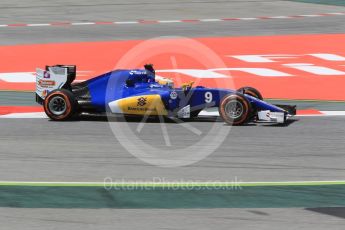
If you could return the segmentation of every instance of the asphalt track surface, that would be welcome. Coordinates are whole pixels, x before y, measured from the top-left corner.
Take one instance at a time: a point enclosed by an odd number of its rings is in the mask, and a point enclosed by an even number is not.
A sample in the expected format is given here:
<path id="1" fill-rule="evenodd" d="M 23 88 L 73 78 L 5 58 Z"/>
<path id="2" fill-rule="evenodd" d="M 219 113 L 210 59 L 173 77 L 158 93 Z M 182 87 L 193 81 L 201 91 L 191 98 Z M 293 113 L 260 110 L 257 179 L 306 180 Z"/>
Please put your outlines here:
<path id="1" fill-rule="evenodd" d="M 243 181 L 340 180 L 344 179 L 344 117 L 316 117 L 314 118 L 301 118 L 285 127 L 257 126 L 233 127 L 226 139 L 215 152 L 205 159 L 192 165 L 178 168 L 164 168 L 152 166 L 136 158 L 123 149 L 111 131 L 108 123 L 103 121 L 77 121 L 65 123 L 57 123 L 42 119 L 28 119 L 22 120 L 4 119 L 0 120 L 1 134 L 1 147 L 0 156 L 1 180 L 30 181 L 101 181 L 107 176 L 116 179 L 139 180 L 151 180 L 158 177 L 168 180 L 221 180 L 232 181 L 236 178 Z M 213 209 L 191 210 L 128 210 L 106 209 L 93 210 L 85 209 L 29 209 L 1 208 L 0 217 L 3 229 L 96 229 L 211 229 L 226 229 L 230 227 L 238 229 L 339 229 L 343 224 L 343 211 L 291 209 Z M 122 3 L 110 1 L 49 1 L 2 1 L 0 9 L 0 23 L 43 23 L 55 21 L 95 21 L 149 19 L 169 20 L 178 19 L 269 16 L 324 13 L 329 12 L 343 12 L 345 8 L 341 7 L 279 1 L 133 1 Z M 105 40 L 150 38 L 160 36 L 184 36 L 188 37 L 328 33 L 345 33 L 344 19 L 335 17 L 263 21 L 220 22 L 192 24 L 106 26 L 18 28 L 1 28 L 0 37 L 0 45 L 6 45 Z M 152 122 L 145 125 L 141 132 L 149 143 L 165 147 L 159 123 Z M 172 140 L 177 142 L 180 148 L 189 144 L 179 138 L 187 131 L 174 123 L 167 123 L 167 129 Z M 206 133 L 212 123 L 201 121 L 193 121 L 191 125 Z M 138 126 L 138 121 L 131 121 L 129 125 L 133 130 Z M 193 135 L 185 141 L 193 141 Z"/>
<path id="2" fill-rule="evenodd" d="M 1 120 L 1 140 L 5 143 L 2 147 L 1 166 L 3 180 L 21 181 L 102 181 L 106 177 L 131 181 L 152 181 L 154 177 L 164 178 L 168 181 L 175 180 L 186 180 L 213 181 L 217 180 L 232 181 L 236 178 L 243 181 L 276 181 L 339 180 L 343 179 L 343 167 L 344 157 L 343 152 L 345 127 L 342 125 L 344 118 L 318 118 L 302 117 L 285 127 L 270 126 L 264 125 L 240 127 L 232 127 L 230 132 L 225 141 L 208 158 L 189 166 L 178 168 L 165 168 L 153 166 L 146 164 L 129 153 L 119 144 L 119 140 L 113 134 L 107 121 L 76 121 L 60 123 L 52 122 L 46 119 L 9 119 Z M 194 134 L 187 129 L 173 122 L 167 122 L 166 125 L 171 144 L 180 149 L 195 143 L 200 137 Z M 139 135 L 146 142 L 156 147 L 161 151 L 165 149 L 165 143 L 161 133 L 161 124 L 153 120 L 145 124 Z M 195 121 L 187 123 L 201 131 L 203 136 L 209 135 L 208 131 L 212 128 L 213 122 L 207 121 L 199 122 Z M 128 124 L 130 129 L 136 130 L 141 121 L 131 120 Z M 202 148 L 210 148 L 216 143 L 203 143 Z"/>
<path id="3" fill-rule="evenodd" d="M 106 0 L 94 2 L 89 0 L 85 1 L 44 1 L 35 0 L 31 1 L 1 1 L 0 18 L 1 24 L 67 22 L 111 21 L 152 20 L 194 19 L 275 16 L 282 16 L 336 12 L 343 12 L 345 7 L 312 4 L 273 0 L 253 0 L 249 1 L 235 0 L 226 1 L 222 0 L 176 1 L 169 0 L 163 1 L 152 0 L 142 1 L 133 0 L 122 3 Z M 176 36 L 197 37 L 220 36 L 263 35 L 290 34 L 331 33 L 341 33 L 345 31 L 344 16 L 334 17 L 311 18 L 287 20 L 237 21 L 176 24 L 172 23 L 136 25 L 132 24 L 109 26 L 109 25 L 61 27 L 21 27 L 1 28 L 0 39 L 0 45 L 67 42 L 120 40 L 153 38 L 163 36 Z"/>

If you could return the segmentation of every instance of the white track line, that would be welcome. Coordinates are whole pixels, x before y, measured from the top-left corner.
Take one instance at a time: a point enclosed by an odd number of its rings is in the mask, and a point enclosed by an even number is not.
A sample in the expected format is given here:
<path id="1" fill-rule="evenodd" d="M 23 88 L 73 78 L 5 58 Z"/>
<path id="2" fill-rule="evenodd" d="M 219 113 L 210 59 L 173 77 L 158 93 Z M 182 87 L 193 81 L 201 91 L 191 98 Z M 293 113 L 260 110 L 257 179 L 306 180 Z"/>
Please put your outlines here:
<path id="1" fill-rule="evenodd" d="M 29 113 L 13 113 L 4 115 L 0 115 L 0 118 L 25 118 L 47 118 L 46 114 L 43 112 L 31 112 Z M 307 117 L 334 116 L 345 116 L 345 111 L 320 111 L 321 114 L 306 114 L 296 115 L 296 117 Z M 204 110 L 199 113 L 200 116 L 219 116 L 219 112 L 217 111 L 208 111 Z"/>
<path id="2" fill-rule="evenodd" d="M 290 16 L 286 15 L 286 16 L 282 15 L 274 16 L 249 17 L 237 18 L 215 18 L 197 19 L 163 20 L 145 20 L 123 21 L 118 21 L 105 23 L 100 21 L 82 22 L 74 22 L 52 23 L 39 23 L 5 24 L 0 25 L 0 28 L 21 27 L 26 27 L 61 26 L 71 26 L 94 25 L 115 25 L 120 24 L 118 25 L 125 24 L 156 24 L 179 23 L 202 22 L 206 22 L 237 21 L 248 21 L 255 20 L 278 19 L 289 19 L 304 18 L 321 17 L 340 16 L 345 15 L 345 12 L 332 12 L 328 13 L 312 14 L 296 15 Z"/>
<path id="3" fill-rule="evenodd" d="M 345 116 L 345 111 L 318 111 L 322 114 L 306 114 L 296 115 L 296 117 L 310 117 L 327 116 Z M 199 113 L 200 116 L 219 116 L 219 112 L 217 111 L 208 111 L 204 110 Z"/>
<path id="4" fill-rule="evenodd" d="M 223 20 L 221 19 L 201 19 L 198 21 L 205 22 L 218 22 Z"/>
<path id="5" fill-rule="evenodd" d="M 327 181 L 284 181 L 262 182 L 246 182 L 240 181 L 236 178 L 232 181 L 186 181 L 188 182 L 178 181 L 155 182 L 149 181 L 133 181 L 113 182 L 112 180 L 108 181 L 106 179 L 102 182 L 46 182 L 24 181 L 0 181 L 0 186 L 90 186 L 94 187 L 103 186 L 109 187 L 110 186 L 158 186 L 162 186 L 166 187 L 171 186 L 178 186 L 182 187 L 187 186 L 208 186 L 212 187 L 225 186 L 285 186 L 308 185 L 312 186 L 319 185 L 345 185 L 345 180 Z"/>
<path id="6" fill-rule="evenodd" d="M 179 20 L 159 20 L 158 23 L 180 23 L 183 21 Z"/>
<path id="7" fill-rule="evenodd" d="M 236 18 L 239 20 L 258 20 L 261 18 Z"/>
<path id="8" fill-rule="evenodd" d="M 51 26 L 51 24 L 47 23 L 43 23 L 41 24 L 27 24 L 27 26 L 32 27 L 36 27 L 47 26 Z"/>
<path id="9" fill-rule="evenodd" d="M 77 25 L 94 25 L 97 23 L 93 22 L 78 22 L 74 23 L 72 23 L 70 24 L 74 26 Z"/>
<path id="10" fill-rule="evenodd" d="M 273 19 L 290 19 L 293 17 L 287 16 L 271 16 L 273 17 L 268 17 L 266 18 Z"/>
<path id="11" fill-rule="evenodd" d="M 321 17 L 324 15 L 318 15 L 314 14 L 316 15 L 297 15 L 300 17 Z"/>
<path id="12" fill-rule="evenodd" d="M 12 113 L 4 115 L 0 115 L 0 118 L 47 118 L 46 114 L 43 112 L 33 112 L 29 113 Z"/>
<path id="13" fill-rule="evenodd" d="M 331 116 L 345 116 L 345 111 L 321 111 L 324 115 Z"/>
<path id="14" fill-rule="evenodd" d="M 119 21 L 121 22 L 112 22 L 115 24 L 137 24 L 140 22 L 136 21 L 121 21 L 123 22 Z"/>
<path id="15" fill-rule="evenodd" d="M 345 13 L 335 12 L 331 13 L 325 13 L 328 15 L 345 15 Z"/>

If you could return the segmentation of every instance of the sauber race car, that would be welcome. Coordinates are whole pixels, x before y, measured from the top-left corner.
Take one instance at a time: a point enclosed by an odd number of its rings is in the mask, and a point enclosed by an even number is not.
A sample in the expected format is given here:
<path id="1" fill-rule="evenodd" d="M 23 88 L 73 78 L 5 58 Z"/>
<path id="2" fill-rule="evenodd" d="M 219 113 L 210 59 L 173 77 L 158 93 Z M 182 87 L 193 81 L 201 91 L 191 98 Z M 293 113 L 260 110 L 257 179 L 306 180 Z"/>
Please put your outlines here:
<path id="1" fill-rule="evenodd" d="M 64 65 L 46 66 L 45 70 L 37 69 L 36 90 L 36 101 L 43 105 L 45 112 L 50 119 L 57 121 L 62 121 L 70 119 L 83 113 L 92 114 L 117 114 L 147 116 L 155 116 L 160 115 L 168 117 L 189 118 L 195 118 L 202 110 L 217 106 L 221 117 L 226 123 L 233 125 L 241 125 L 250 122 L 262 122 L 285 123 L 288 117 L 296 114 L 296 106 L 284 105 L 274 105 L 264 101 L 259 91 L 251 87 L 246 87 L 236 90 L 216 88 L 209 88 L 201 86 L 193 87 L 193 82 L 184 84 L 180 87 L 174 87 L 172 80 L 156 76 L 152 64 L 146 64 L 143 69 L 115 70 L 83 82 L 73 83 L 76 77 L 76 66 L 70 65 Z"/>

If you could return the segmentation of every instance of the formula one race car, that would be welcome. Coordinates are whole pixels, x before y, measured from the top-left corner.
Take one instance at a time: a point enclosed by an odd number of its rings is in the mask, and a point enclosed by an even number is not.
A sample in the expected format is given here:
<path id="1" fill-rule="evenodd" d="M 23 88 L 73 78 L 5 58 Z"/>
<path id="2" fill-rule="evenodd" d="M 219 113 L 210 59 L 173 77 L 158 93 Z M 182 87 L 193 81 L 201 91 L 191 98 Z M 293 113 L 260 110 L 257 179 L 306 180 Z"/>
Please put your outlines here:
<path id="1" fill-rule="evenodd" d="M 280 123 L 285 123 L 288 117 L 296 114 L 296 106 L 282 105 L 275 105 L 265 102 L 259 91 L 250 87 L 244 87 L 238 90 L 211 88 L 200 86 L 193 87 L 193 83 L 184 84 L 180 87 L 174 88 L 172 80 L 155 76 L 155 70 L 151 64 L 147 64 L 144 69 L 118 70 L 112 71 L 83 82 L 73 83 L 76 76 L 76 66 L 64 65 L 46 66 L 45 70 L 37 69 L 36 90 L 36 101 L 44 106 L 45 113 L 53 120 L 61 121 L 70 119 L 82 113 L 97 114 L 105 114 L 109 112 L 113 114 L 148 116 L 155 116 L 160 115 L 169 117 L 194 118 L 203 110 L 212 107 L 218 107 L 221 118 L 227 123 L 233 125 L 241 125 L 249 122 L 258 121 Z"/>

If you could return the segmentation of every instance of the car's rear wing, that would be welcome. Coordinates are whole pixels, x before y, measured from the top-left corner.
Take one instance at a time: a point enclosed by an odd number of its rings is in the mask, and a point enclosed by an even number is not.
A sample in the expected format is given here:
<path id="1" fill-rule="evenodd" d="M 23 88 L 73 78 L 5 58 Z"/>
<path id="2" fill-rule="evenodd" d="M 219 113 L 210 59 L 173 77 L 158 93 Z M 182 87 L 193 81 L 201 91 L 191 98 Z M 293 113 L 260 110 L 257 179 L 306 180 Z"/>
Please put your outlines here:
<path id="1" fill-rule="evenodd" d="M 60 88 L 71 89 L 71 83 L 75 80 L 76 74 L 76 66 L 72 65 L 56 65 L 54 66 L 46 66 L 45 70 L 37 68 L 36 73 L 36 100 L 38 103 L 42 103 L 46 96 L 52 91 L 56 89 L 62 89 Z"/>

